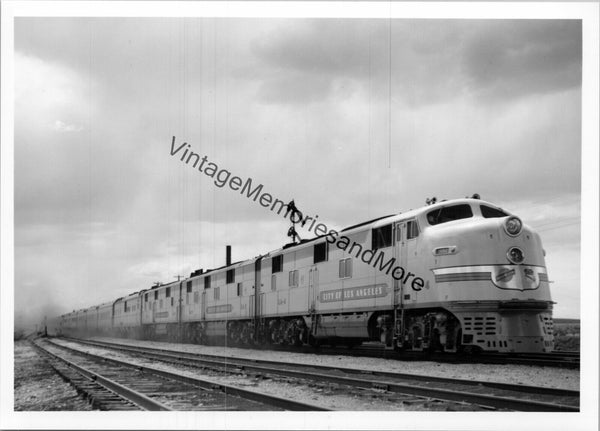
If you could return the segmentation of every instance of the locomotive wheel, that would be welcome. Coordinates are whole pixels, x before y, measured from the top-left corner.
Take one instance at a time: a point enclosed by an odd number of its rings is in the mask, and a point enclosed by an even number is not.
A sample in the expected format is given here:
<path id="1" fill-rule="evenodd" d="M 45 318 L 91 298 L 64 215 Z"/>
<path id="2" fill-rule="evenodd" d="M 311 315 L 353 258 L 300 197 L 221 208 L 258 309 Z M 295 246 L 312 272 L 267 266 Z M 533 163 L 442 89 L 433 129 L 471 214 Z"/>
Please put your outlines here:
<path id="1" fill-rule="evenodd" d="M 233 345 L 235 344 L 234 337 L 234 331 L 235 333 L 234 327 L 235 323 L 231 322 L 227 325 L 226 330 L 226 344 L 229 345 Z"/>
<path id="2" fill-rule="evenodd" d="M 283 345 L 288 345 L 287 331 L 288 327 L 288 322 L 284 321 L 285 320 L 280 320 L 279 323 L 277 330 L 277 336 L 278 344 Z"/>
<path id="3" fill-rule="evenodd" d="M 230 345 L 236 345 L 240 344 L 240 336 L 241 328 L 240 330 L 240 326 L 237 322 L 233 322 L 228 326 L 227 331 L 227 340 Z"/>
<path id="4" fill-rule="evenodd" d="M 301 332 L 301 328 L 298 327 L 295 320 L 290 320 L 292 321 L 287 322 L 285 336 L 286 340 L 289 345 L 298 347 L 302 345 L 302 342 L 300 338 Z"/>
<path id="5" fill-rule="evenodd" d="M 441 346 L 439 330 L 435 329 L 432 332 L 428 348 L 427 347 L 427 352 L 429 353 L 433 353 L 437 351 L 443 351 L 444 350 L 442 344 Z"/>
<path id="6" fill-rule="evenodd" d="M 270 334 L 268 328 L 264 327 L 264 328 L 258 331 L 256 343 L 262 346 L 264 346 L 270 344 L 270 339 L 271 341 Z"/>
<path id="7" fill-rule="evenodd" d="M 205 339 L 204 334 L 204 328 L 200 325 L 194 327 L 193 334 L 195 342 L 195 343 L 200 344 L 204 344 Z"/>
<path id="8" fill-rule="evenodd" d="M 482 349 L 478 346 L 466 345 L 468 346 L 460 346 L 462 347 L 460 352 L 465 355 L 471 356 L 475 356 L 481 353 Z"/>
<path id="9" fill-rule="evenodd" d="M 247 322 L 242 326 L 240 335 L 241 341 L 244 345 L 246 345 L 250 346 L 254 344 L 252 329 L 250 323 L 251 322 Z"/>
<path id="10" fill-rule="evenodd" d="M 281 329 L 282 323 L 280 320 L 276 320 L 278 321 L 273 321 L 271 325 L 270 324 L 269 335 L 269 339 L 271 343 L 277 345 L 282 343 Z"/>
<path id="11" fill-rule="evenodd" d="M 405 344 L 401 344 L 400 346 L 396 340 L 394 343 L 394 351 L 398 352 L 399 353 L 404 351 L 405 349 Z"/>
<path id="12" fill-rule="evenodd" d="M 462 329 L 458 329 L 456 336 L 455 343 L 456 352 L 459 353 L 464 353 L 464 351 L 462 343 Z"/>
<path id="13" fill-rule="evenodd" d="M 360 341 L 355 340 L 351 340 L 346 343 L 346 347 L 349 349 L 352 349 L 357 346 L 361 345 L 363 343 Z"/>
<path id="14" fill-rule="evenodd" d="M 176 342 L 175 338 L 174 329 L 171 325 L 167 324 L 167 340 L 170 342 Z"/>

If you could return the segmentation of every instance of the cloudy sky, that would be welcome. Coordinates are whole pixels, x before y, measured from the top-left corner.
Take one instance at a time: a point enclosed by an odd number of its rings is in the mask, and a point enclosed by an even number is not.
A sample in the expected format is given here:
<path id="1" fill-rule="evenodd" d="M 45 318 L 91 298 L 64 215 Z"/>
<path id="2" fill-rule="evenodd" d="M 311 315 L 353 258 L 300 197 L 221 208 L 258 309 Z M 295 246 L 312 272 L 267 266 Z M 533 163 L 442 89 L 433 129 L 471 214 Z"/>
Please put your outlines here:
<path id="1" fill-rule="evenodd" d="M 250 177 L 282 200 L 295 199 L 298 207 L 334 228 L 422 206 L 427 197 L 454 198 L 477 194 L 521 216 L 526 223 L 539 229 L 546 251 L 556 317 L 579 317 L 580 206 L 581 176 L 581 23 L 574 20 L 261 19 L 169 18 L 15 18 L 15 204 L 15 318 L 18 325 L 41 313 L 61 313 L 101 303 L 193 271 L 223 265 L 225 244 L 233 245 L 233 260 L 242 260 L 281 246 L 286 240 L 287 222 L 231 190 L 218 188 L 208 179 L 169 155 L 172 136 L 241 178 Z"/>

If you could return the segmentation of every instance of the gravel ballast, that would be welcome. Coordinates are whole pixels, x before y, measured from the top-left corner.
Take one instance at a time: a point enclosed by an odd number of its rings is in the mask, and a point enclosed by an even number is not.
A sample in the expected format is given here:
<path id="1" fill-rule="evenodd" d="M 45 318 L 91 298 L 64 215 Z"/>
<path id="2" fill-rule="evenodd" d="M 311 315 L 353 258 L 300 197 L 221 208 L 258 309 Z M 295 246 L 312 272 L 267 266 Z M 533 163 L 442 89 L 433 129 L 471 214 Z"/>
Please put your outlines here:
<path id="1" fill-rule="evenodd" d="M 119 360 L 140 366 L 145 366 L 194 378 L 206 379 L 218 384 L 240 387 L 272 395 L 305 403 L 312 406 L 345 411 L 476 411 L 483 408 L 465 403 L 459 403 L 392 393 L 371 388 L 349 388 L 342 385 L 323 382 L 314 382 L 296 378 L 265 376 L 252 373 L 246 374 L 228 374 L 164 363 L 150 359 L 132 356 L 127 353 L 78 343 L 65 340 L 56 340 L 58 344 L 74 348 L 81 351 L 106 358 Z"/>
<path id="2" fill-rule="evenodd" d="M 364 370 L 393 372 L 473 380 L 498 382 L 555 388 L 574 390 L 579 390 L 579 370 L 524 365 L 486 364 L 456 364 L 440 363 L 429 361 L 401 361 L 390 359 L 336 355 L 320 355 L 314 354 L 245 349 L 220 346 L 209 346 L 185 344 L 158 342 L 116 338 L 98 337 L 97 340 L 118 343 L 209 355 L 228 356 L 232 358 L 242 358 L 257 359 L 297 363 L 352 368 Z"/>
<path id="3" fill-rule="evenodd" d="M 92 410 L 91 406 L 85 401 L 69 383 L 64 381 L 28 342 L 24 340 L 15 341 L 14 350 L 14 411 L 39 411 Z"/>

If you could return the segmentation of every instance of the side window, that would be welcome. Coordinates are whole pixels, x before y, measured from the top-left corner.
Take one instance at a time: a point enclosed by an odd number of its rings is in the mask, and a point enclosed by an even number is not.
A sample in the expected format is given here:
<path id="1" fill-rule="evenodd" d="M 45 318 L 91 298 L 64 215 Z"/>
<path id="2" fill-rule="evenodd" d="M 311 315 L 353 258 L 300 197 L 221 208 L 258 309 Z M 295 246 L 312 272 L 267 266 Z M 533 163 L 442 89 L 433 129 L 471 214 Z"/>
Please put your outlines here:
<path id="1" fill-rule="evenodd" d="M 146 302 L 148 302 L 148 294 L 147 292 L 144 296 L 145 299 L 143 300 Z"/>
<path id="2" fill-rule="evenodd" d="M 341 259 L 339 262 L 339 278 L 348 278 L 352 277 L 352 258 L 347 258 L 345 259 Z"/>
<path id="3" fill-rule="evenodd" d="M 175 298 L 171 297 L 171 307 L 175 306 L 174 305 L 174 299 Z"/>
<path id="4" fill-rule="evenodd" d="M 381 248 L 388 247 L 392 245 L 392 224 L 388 224 L 390 225 L 383 226 L 379 228 L 372 229 L 372 250 L 376 250 Z"/>
<path id="5" fill-rule="evenodd" d="M 212 277 L 208 276 L 204 278 L 204 289 L 209 289 L 211 286 L 211 278 Z"/>
<path id="6" fill-rule="evenodd" d="M 158 300 L 158 291 L 155 291 L 154 294 L 154 299 L 157 300 Z"/>
<path id="7" fill-rule="evenodd" d="M 272 259 L 272 272 L 273 274 L 282 271 L 283 261 L 283 255 L 278 255 L 280 256 L 274 256 Z"/>
<path id="8" fill-rule="evenodd" d="M 168 287 L 166 289 L 166 298 L 169 298 L 171 293 L 171 289 L 172 288 Z"/>
<path id="9" fill-rule="evenodd" d="M 192 281 L 188 281 L 186 284 L 186 289 L 187 293 L 193 292 L 192 291 Z"/>
<path id="10" fill-rule="evenodd" d="M 235 277 L 235 269 L 231 269 L 227 271 L 226 276 L 226 282 L 227 284 L 234 283 Z"/>
<path id="11" fill-rule="evenodd" d="M 271 281 L 271 290 L 274 291 L 276 290 L 276 274 L 272 274 Z"/>
<path id="12" fill-rule="evenodd" d="M 409 220 L 407 224 L 407 239 L 409 240 L 418 237 L 419 233 L 419 229 L 416 220 Z"/>
<path id="13" fill-rule="evenodd" d="M 242 286 L 243 286 L 241 282 L 240 282 L 238 283 L 237 284 L 237 296 L 242 296 Z"/>
<path id="14" fill-rule="evenodd" d="M 323 243 L 315 244 L 314 249 L 314 262 L 315 264 L 320 262 L 327 261 L 328 259 L 328 243 L 326 242 L 321 242 Z"/>

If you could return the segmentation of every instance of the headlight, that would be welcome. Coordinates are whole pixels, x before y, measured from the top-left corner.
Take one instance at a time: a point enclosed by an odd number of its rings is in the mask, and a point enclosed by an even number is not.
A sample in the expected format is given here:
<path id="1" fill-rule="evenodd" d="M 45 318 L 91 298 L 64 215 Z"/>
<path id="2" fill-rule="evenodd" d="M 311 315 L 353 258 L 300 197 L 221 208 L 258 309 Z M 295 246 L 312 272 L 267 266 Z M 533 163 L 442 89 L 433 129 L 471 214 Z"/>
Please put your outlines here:
<path id="1" fill-rule="evenodd" d="M 515 236 L 519 234 L 521 231 L 522 227 L 522 223 L 519 218 L 512 216 L 507 219 L 505 223 L 505 229 L 507 233 L 511 236 Z"/>
<path id="2" fill-rule="evenodd" d="M 510 262 L 514 264 L 521 264 L 524 260 L 524 254 L 522 250 L 520 248 L 516 247 L 511 247 L 507 252 L 507 257 Z"/>

